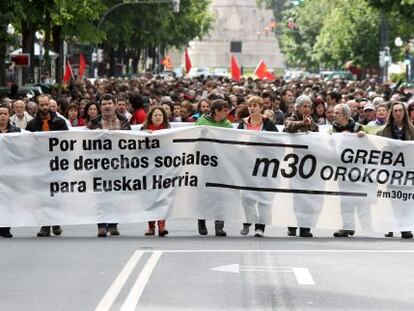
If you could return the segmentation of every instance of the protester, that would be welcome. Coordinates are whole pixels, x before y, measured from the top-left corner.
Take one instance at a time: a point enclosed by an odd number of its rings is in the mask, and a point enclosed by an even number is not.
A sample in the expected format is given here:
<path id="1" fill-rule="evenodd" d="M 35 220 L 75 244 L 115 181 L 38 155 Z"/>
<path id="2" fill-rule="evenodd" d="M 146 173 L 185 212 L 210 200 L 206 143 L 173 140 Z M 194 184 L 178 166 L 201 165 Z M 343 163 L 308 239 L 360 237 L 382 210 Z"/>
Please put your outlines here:
<path id="1" fill-rule="evenodd" d="M 146 119 L 147 111 L 149 104 L 148 98 L 144 97 L 136 91 L 135 91 L 130 94 L 129 100 L 134 112 L 133 113 L 131 118 L 129 122 L 132 125 L 140 124 L 144 123 Z"/>
<path id="2" fill-rule="evenodd" d="M 272 219 L 272 196 L 262 194 L 262 200 L 258 200 L 250 193 L 242 192 L 242 201 L 245 214 L 247 221 L 257 222 L 255 225 L 255 237 L 263 237 L 265 229 L 265 222 Z M 257 131 L 267 131 L 276 132 L 278 131 L 274 123 L 270 120 L 262 115 L 263 103 L 264 105 L 263 99 L 257 96 L 253 96 L 248 99 L 247 104 L 249 116 L 243 119 L 243 121 L 239 124 L 238 129 L 241 129 Z M 243 236 L 249 234 L 249 229 L 252 224 L 253 223 L 248 222 L 243 223 L 243 227 L 240 232 Z"/>
<path id="3" fill-rule="evenodd" d="M 73 102 L 67 106 L 65 116 L 69 121 L 73 127 L 84 126 L 85 126 L 85 122 L 84 119 L 79 116 L 79 106 L 77 103 Z"/>
<path id="4" fill-rule="evenodd" d="M 26 110 L 30 116 L 34 117 L 36 115 L 38 108 L 37 103 L 33 101 L 29 101 L 26 105 Z"/>
<path id="5" fill-rule="evenodd" d="M 218 100 L 213 101 L 210 107 L 210 112 L 205 114 L 198 119 L 195 125 L 200 125 L 213 126 L 227 128 L 233 128 L 232 124 L 227 120 L 227 116 L 229 111 L 229 106 L 227 102 L 223 100 L 218 99 Z M 215 235 L 222 237 L 228 235 L 224 230 L 224 221 L 220 220 L 215 220 Z M 198 230 L 200 235 L 207 235 L 208 232 L 205 219 L 198 219 Z"/>
<path id="6" fill-rule="evenodd" d="M 130 124 L 126 118 L 122 115 L 116 112 L 116 105 L 115 100 L 112 94 L 103 94 L 100 98 L 100 105 L 102 110 L 102 114 L 93 119 L 87 124 L 87 128 L 93 130 L 97 129 L 118 130 L 131 130 Z M 108 233 L 112 236 L 116 236 L 120 235 L 117 223 L 97 223 L 98 230 L 97 237 L 106 237 Z M 136 96 L 139 94 L 134 94 L 134 101 L 136 104 Z"/>
<path id="7" fill-rule="evenodd" d="M 117 97 L 117 112 L 124 116 L 128 121 L 130 121 L 132 117 L 132 115 L 129 111 L 129 102 L 127 98 L 126 99 L 126 94 L 119 94 Z"/>
<path id="8" fill-rule="evenodd" d="M 101 114 L 100 107 L 97 103 L 93 102 L 89 102 L 86 106 L 85 108 L 84 115 L 84 119 L 86 124 L 90 122 L 90 120 L 95 118 L 99 115 Z"/>
<path id="9" fill-rule="evenodd" d="M 410 120 L 413 125 L 414 123 L 414 101 L 410 103 L 409 103 L 407 108 L 409 115 Z"/>
<path id="10" fill-rule="evenodd" d="M 388 108 L 386 103 L 381 103 L 376 106 L 376 116 L 375 120 L 370 121 L 364 128 L 364 131 L 369 134 L 374 134 L 374 135 L 384 127 L 387 120 L 388 112 Z"/>
<path id="11" fill-rule="evenodd" d="M 209 112 L 210 110 L 210 103 L 208 99 L 202 99 L 198 102 L 197 107 L 197 111 L 196 113 L 192 115 L 192 119 L 197 120 L 205 113 Z"/>
<path id="12" fill-rule="evenodd" d="M 312 101 L 309 97 L 305 95 L 301 95 L 296 99 L 295 106 L 295 112 L 289 117 L 285 121 L 284 132 L 292 133 L 311 132 L 318 132 L 319 130 L 318 126 L 312 118 L 311 116 L 312 108 Z M 294 197 L 294 209 L 295 215 L 300 215 L 304 213 L 307 208 L 306 203 L 306 199 L 303 195 L 299 194 Z M 313 237 L 310 227 L 299 227 L 299 237 Z M 288 229 L 288 236 L 296 236 L 297 227 L 290 226 Z M 312 224 L 316 221 L 313 219 L 307 219 L 308 223 Z"/>
<path id="13" fill-rule="evenodd" d="M 195 119 L 191 117 L 193 113 L 193 108 L 192 104 L 188 101 L 184 101 L 181 103 L 180 116 L 180 122 L 193 122 L 197 121 Z"/>
<path id="14" fill-rule="evenodd" d="M 31 132 L 59 131 L 63 131 L 68 130 L 65 120 L 57 116 L 56 112 L 50 111 L 50 98 L 46 95 L 39 95 L 37 98 L 38 107 L 38 111 L 34 119 L 33 119 L 27 124 L 26 129 Z M 38 237 L 50 237 L 51 231 L 51 226 L 42 226 L 40 230 L 37 234 Z M 52 230 L 53 234 L 58 236 L 62 234 L 62 228 L 58 225 L 53 225 Z"/>
<path id="15" fill-rule="evenodd" d="M 313 109 L 312 118 L 318 126 L 319 125 L 325 125 L 327 121 L 325 116 L 326 114 L 326 109 L 325 104 L 322 98 L 321 97 L 317 97 L 317 98 L 313 100 Z"/>
<path id="16" fill-rule="evenodd" d="M 394 139 L 406 141 L 410 141 L 414 140 L 414 128 L 411 122 L 406 106 L 402 102 L 396 101 L 391 104 L 390 113 L 388 120 L 383 130 L 379 131 L 377 135 Z M 409 239 L 413 238 L 413 233 L 410 231 L 401 231 L 401 238 L 405 239 Z M 398 215 L 402 219 L 406 211 L 398 207 L 394 207 L 394 213 Z M 385 237 L 392 237 L 394 233 L 390 232 Z"/>
<path id="17" fill-rule="evenodd" d="M 357 122 L 354 121 L 351 114 L 351 109 L 349 104 L 339 104 L 335 106 L 334 115 L 335 119 L 332 125 L 331 132 L 334 133 L 357 133 L 359 137 L 364 136 L 363 126 Z M 365 212 L 368 208 L 359 206 L 357 199 L 353 198 L 347 198 L 345 199 L 341 197 L 341 213 L 343 224 L 343 229 L 338 230 L 332 235 L 335 237 L 347 237 L 355 235 L 355 230 L 351 229 L 355 227 L 354 220 L 354 214 L 356 210 L 359 213 Z"/>
<path id="18" fill-rule="evenodd" d="M 10 121 L 10 109 L 8 105 L 6 104 L 0 104 L 0 133 L 2 134 L 20 132 L 21 130 L 12 123 Z M 0 235 L 4 238 L 12 238 L 13 236 L 10 231 L 12 229 L 9 227 L 0 227 Z"/>
<path id="19" fill-rule="evenodd" d="M 10 117 L 10 122 L 14 123 L 17 127 L 21 129 L 25 129 L 27 125 L 28 122 L 34 118 L 29 114 L 29 113 L 25 111 L 26 109 L 24 101 L 20 100 L 16 100 L 13 104 L 14 115 Z"/>
<path id="20" fill-rule="evenodd" d="M 171 128 L 169 123 L 168 118 L 166 111 L 163 108 L 158 106 L 159 107 L 153 107 L 149 112 L 146 120 L 143 125 L 142 130 L 146 130 L 150 132 L 156 131 L 158 130 Z M 168 229 L 167 231 L 165 227 L 166 223 L 166 219 L 162 219 L 157 221 L 158 231 L 158 236 L 162 237 L 168 234 Z M 145 236 L 151 236 L 155 235 L 155 227 L 156 221 L 148 221 L 148 229 L 145 233 Z"/>

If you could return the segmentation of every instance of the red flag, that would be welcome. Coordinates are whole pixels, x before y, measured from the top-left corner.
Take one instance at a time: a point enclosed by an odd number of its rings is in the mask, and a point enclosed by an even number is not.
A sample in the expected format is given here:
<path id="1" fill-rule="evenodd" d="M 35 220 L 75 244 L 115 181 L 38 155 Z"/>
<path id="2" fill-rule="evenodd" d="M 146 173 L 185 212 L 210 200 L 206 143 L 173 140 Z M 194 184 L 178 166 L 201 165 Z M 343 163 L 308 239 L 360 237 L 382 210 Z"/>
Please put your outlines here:
<path id="1" fill-rule="evenodd" d="M 231 59 L 231 76 L 233 80 L 238 81 L 240 80 L 241 76 L 241 71 L 236 59 L 235 56 L 232 56 Z"/>
<path id="2" fill-rule="evenodd" d="M 72 75 L 72 70 L 69 60 L 67 60 L 64 74 L 63 81 L 64 82 L 69 82 L 73 74 Z"/>
<path id="3" fill-rule="evenodd" d="M 254 74 L 261 80 L 265 78 L 269 80 L 275 80 L 275 77 L 269 72 L 267 67 L 263 60 L 262 59 L 256 68 Z"/>
<path id="4" fill-rule="evenodd" d="M 188 74 L 192 66 L 190 58 L 186 47 L 185 49 L 185 61 L 186 73 Z"/>
<path id="5" fill-rule="evenodd" d="M 80 54 L 79 69 L 79 80 L 82 80 L 82 77 L 84 73 L 86 66 L 85 58 L 84 57 L 83 53 Z"/>

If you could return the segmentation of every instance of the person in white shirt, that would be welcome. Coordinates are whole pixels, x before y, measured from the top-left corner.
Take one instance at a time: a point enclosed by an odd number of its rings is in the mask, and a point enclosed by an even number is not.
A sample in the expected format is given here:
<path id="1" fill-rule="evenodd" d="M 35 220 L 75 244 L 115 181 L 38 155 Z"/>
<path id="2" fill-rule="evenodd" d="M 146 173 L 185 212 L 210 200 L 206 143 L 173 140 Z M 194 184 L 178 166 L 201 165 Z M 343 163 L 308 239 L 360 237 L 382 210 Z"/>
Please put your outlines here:
<path id="1" fill-rule="evenodd" d="M 11 117 L 10 118 L 10 122 L 11 122 L 21 129 L 25 129 L 28 122 L 34 118 L 29 114 L 29 113 L 25 111 L 25 103 L 21 100 L 15 100 L 13 104 L 13 110 L 15 114 Z"/>

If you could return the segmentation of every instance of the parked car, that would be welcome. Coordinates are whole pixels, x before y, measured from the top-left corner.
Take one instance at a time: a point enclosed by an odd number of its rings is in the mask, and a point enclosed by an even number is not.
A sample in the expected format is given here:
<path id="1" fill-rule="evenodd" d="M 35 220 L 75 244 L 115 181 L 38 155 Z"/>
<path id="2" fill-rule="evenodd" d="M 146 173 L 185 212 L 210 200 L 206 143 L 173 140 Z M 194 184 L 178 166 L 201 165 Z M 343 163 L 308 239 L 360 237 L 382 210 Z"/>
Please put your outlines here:
<path id="1" fill-rule="evenodd" d="M 334 71 L 325 78 L 325 80 L 341 79 L 342 80 L 355 80 L 354 76 L 351 72 L 345 71 Z"/>
<path id="2" fill-rule="evenodd" d="M 26 84 L 18 89 L 17 93 L 19 94 L 17 95 L 25 96 L 30 98 L 35 97 L 44 93 L 41 86 L 32 84 Z"/>
<path id="3" fill-rule="evenodd" d="M 198 67 L 195 67 L 191 68 L 189 73 L 188 74 L 189 77 L 192 78 L 197 78 L 202 76 L 206 77 L 210 77 L 212 75 L 208 68 L 207 67 L 203 67 L 197 68 Z"/>
<path id="4" fill-rule="evenodd" d="M 216 77 L 229 77 L 229 73 L 227 68 L 215 68 L 213 72 L 213 76 Z"/>

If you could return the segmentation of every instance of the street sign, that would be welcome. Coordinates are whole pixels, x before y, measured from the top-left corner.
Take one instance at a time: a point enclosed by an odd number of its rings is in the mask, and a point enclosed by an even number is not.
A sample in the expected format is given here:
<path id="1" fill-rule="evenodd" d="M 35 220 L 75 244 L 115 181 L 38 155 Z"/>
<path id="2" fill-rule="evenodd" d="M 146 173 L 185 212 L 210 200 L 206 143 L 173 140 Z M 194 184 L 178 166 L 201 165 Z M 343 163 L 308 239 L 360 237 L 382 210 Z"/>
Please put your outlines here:
<path id="1" fill-rule="evenodd" d="M 10 55 L 11 60 L 15 65 L 17 67 L 29 67 L 30 65 L 30 54 L 25 54 L 21 53 L 23 54 Z"/>

